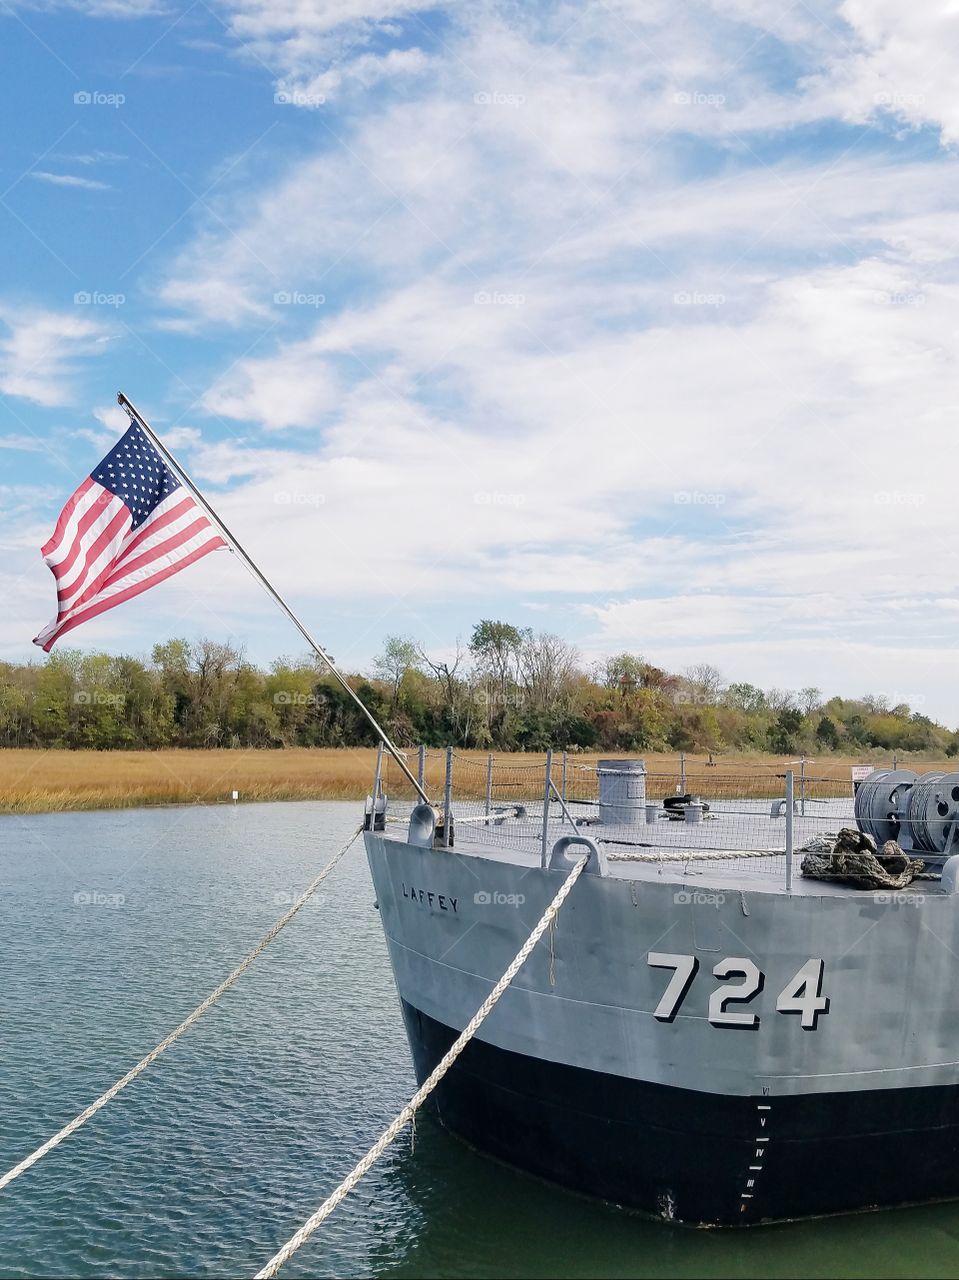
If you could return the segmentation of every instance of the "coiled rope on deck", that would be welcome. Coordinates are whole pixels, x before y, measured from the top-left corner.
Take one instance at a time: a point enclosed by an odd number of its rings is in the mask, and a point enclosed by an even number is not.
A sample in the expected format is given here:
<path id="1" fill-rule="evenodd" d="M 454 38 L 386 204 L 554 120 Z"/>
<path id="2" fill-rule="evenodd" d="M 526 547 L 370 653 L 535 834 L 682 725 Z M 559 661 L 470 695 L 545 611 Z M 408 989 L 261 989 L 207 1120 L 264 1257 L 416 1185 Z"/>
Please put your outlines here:
<path id="1" fill-rule="evenodd" d="M 545 932 L 555 920 L 562 906 L 587 864 L 589 855 L 584 855 L 573 865 L 568 876 L 512 962 L 431 1074 L 376 1142 L 348 1175 L 316 1211 L 256 1275 L 255 1280 L 270 1280 L 340 1204 L 415 1115 L 427 1098 L 442 1080 L 505 992 Z"/>
<path id="2" fill-rule="evenodd" d="M 112 1086 L 58 1132 L 0 1178 L 0 1191 L 77 1130 L 137 1077 L 177 1040 L 230 988 L 297 913 L 346 854 L 362 830 L 361 825 L 351 835 L 347 842 L 313 880 L 284 915 L 278 919 L 272 927 L 220 985 L 162 1041 Z"/>

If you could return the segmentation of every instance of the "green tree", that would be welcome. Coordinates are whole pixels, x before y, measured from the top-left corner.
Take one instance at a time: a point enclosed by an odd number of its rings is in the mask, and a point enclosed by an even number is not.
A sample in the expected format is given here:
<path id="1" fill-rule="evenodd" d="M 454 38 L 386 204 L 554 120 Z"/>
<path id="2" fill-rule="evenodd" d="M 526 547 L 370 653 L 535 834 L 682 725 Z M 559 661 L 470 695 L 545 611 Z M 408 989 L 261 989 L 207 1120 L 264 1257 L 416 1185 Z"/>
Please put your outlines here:
<path id="1" fill-rule="evenodd" d="M 316 670 L 306 664 L 293 664 L 287 660 L 278 660 L 272 664 L 271 670 L 262 686 L 262 701 L 265 708 L 258 714 L 265 731 L 272 730 L 271 738 L 285 746 L 292 746 L 308 742 L 316 746 L 317 728 L 321 700 L 326 696 L 318 693 Z"/>
<path id="2" fill-rule="evenodd" d="M 771 734 L 770 743 L 773 751 L 782 754 L 791 754 L 799 749 L 797 739 L 802 729 L 803 721 L 801 712 L 793 707 L 784 707 L 779 713 Z"/>
<path id="3" fill-rule="evenodd" d="M 799 695 L 800 705 L 805 715 L 810 715 L 821 706 L 822 700 L 822 692 L 818 687 L 808 686 L 800 690 Z"/>
<path id="4" fill-rule="evenodd" d="M 429 656 L 404 637 L 388 636 L 371 678 L 348 677 L 399 743 L 483 747 L 593 747 L 605 751 L 677 749 L 697 751 L 774 749 L 783 752 L 870 748 L 927 754 L 931 759 L 959 753 L 959 734 L 883 695 L 823 700 L 818 689 L 763 691 L 744 681 L 724 688 L 716 668 L 702 662 L 679 675 L 644 662 L 638 655 L 622 652 L 587 674 L 574 648 L 561 638 L 485 618 L 474 627 L 469 648 Z M 313 658 L 279 659 L 264 673 L 232 645 L 209 639 L 174 638 L 155 645 L 149 658 L 65 649 L 31 663 L 0 663 L 0 746 L 95 748 L 222 745 L 262 747 L 359 745 L 374 741 L 373 731 L 352 700 Z"/>
<path id="5" fill-rule="evenodd" d="M 643 685 L 646 664 L 642 658 L 627 652 L 623 652 L 606 659 L 601 668 L 601 679 L 606 688 L 619 691 L 621 696 L 626 697 Z"/>
<path id="6" fill-rule="evenodd" d="M 743 682 L 738 682 L 729 685 L 725 691 L 725 700 L 732 706 L 748 714 L 752 714 L 765 709 L 767 704 L 764 692 L 759 688 L 749 683 Z"/>
<path id="7" fill-rule="evenodd" d="M 401 685 L 409 672 L 418 668 L 421 662 L 420 652 L 415 642 L 410 638 L 391 634 L 385 639 L 383 651 L 373 660 L 373 673 L 390 686 L 390 701 L 391 711 L 395 713 L 398 703 Z"/>
<path id="8" fill-rule="evenodd" d="M 520 665 L 524 645 L 532 633 L 507 623 L 488 619 L 475 624 L 468 648 L 477 663 L 480 687 L 478 702 L 487 740 L 505 748 L 512 740 L 521 700 L 518 696 L 520 680 Z"/>
<path id="9" fill-rule="evenodd" d="M 76 723 L 77 704 L 74 697 L 76 691 L 76 671 L 82 657 L 79 651 L 64 650 L 57 654 L 51 654 L 38 672 L 32 703 L 32 719 L 40 743 L 49 746 L 68 746 L 71 732 Z"/>
<path id="10" fill-rule="evenodd" d="M 838 748 L 841 742 L 839 731 L 834 721 L 829 716 L 822 716 L 816 728 L 816 740 L 824 749 L 833 750 Z"/>

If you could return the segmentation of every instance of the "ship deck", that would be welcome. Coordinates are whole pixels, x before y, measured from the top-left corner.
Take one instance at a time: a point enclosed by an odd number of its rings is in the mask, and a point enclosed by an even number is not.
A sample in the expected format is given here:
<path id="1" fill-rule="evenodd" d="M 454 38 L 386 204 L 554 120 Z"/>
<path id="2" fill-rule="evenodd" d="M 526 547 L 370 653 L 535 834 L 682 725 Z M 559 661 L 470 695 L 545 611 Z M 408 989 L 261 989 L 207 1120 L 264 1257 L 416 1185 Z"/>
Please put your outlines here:
<path id="1" fill-rule="evenodd" d="M 575 831 L 569 821 L 552 814 L 546 839 L 549 851 L 561 837 L 577 834 L 593 839 L 607 855 L 610 877 L 634 881 L 660 881 L 725 890 L 824 897 L 863 896 L 863 888 L 802 876 L 803 847 L 818 836 L 835 835 L 842 827 L 856 827 L 850 798 L 808 801 L 806 814 L 796 813 L 793 818 L 793 859 L 791 891 L 786 888 L 785 817 L 771 817 L 769 800 L 716 801 L 699 824 L 669 819 L 661 810 L 654 823 L 618 824 L 599 822 L 596 812 L 578 816 Z M 543 842 L 542 804 L 530 800 L 525 817 L 507 817 L 501 824 L 484 822 L 476 811 L 454 814 L 454 853 L 530 868 L 541 866 Z M 943 894 L 938 880 L 922 879 L 898 893 Z M 399 840 L 405 839 L 405 821 L 392 815 L 386 836 Z"/>

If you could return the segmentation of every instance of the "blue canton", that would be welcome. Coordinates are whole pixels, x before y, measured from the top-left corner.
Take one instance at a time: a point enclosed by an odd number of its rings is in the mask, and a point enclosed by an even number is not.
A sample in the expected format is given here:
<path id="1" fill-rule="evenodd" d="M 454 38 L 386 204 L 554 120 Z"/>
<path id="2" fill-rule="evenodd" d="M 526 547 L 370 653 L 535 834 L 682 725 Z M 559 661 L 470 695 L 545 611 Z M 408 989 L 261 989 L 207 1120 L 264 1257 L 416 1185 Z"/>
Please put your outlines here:
<path id="1" fill-rule="evenodd" d="M 133 530 L 137 529 L 147 518 L 155 508 L 180 486 L 180 482 L 167 467 L 159 453 L 139 426 L 133 423 L 118 443 L 91 474 L 91 478 L 120 498 L 131 512 Z"/>

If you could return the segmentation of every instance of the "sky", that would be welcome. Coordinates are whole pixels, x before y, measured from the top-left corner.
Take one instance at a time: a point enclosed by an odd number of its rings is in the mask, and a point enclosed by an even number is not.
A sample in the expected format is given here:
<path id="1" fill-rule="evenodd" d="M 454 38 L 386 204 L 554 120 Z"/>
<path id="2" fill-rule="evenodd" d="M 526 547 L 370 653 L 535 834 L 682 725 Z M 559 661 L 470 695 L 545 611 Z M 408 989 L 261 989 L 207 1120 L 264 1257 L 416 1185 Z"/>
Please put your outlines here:
<path id="1" fill-rule="evenodd" d="M 346 670 L 365 670 L 387 634 L 409 634 L 443 654 L 483 616 L 562 634 L 590 661 L 627 649 L 671 670 L 710 661 L 731 681 L 886 697 L 954 725 L 959 723 L 957 526 L 959 5 L 947 1 L 583 0 L 579 3 L 407 3 L 403 0 L 0 0 L 0 236 L 0 587 L 0 658 L 29 660 L 32 638 L 55 612 L 54 581 L 38 555 L 64 502 L 126 427 L 115 393 L 122 389 L 167 442 L 256 561 Z M 233 640 L 258 662 L 302 651 L 300 639 L 231 554 L 222 551 L 70 636 L 81 648 L 141 653 L 171 634 Z"/>

